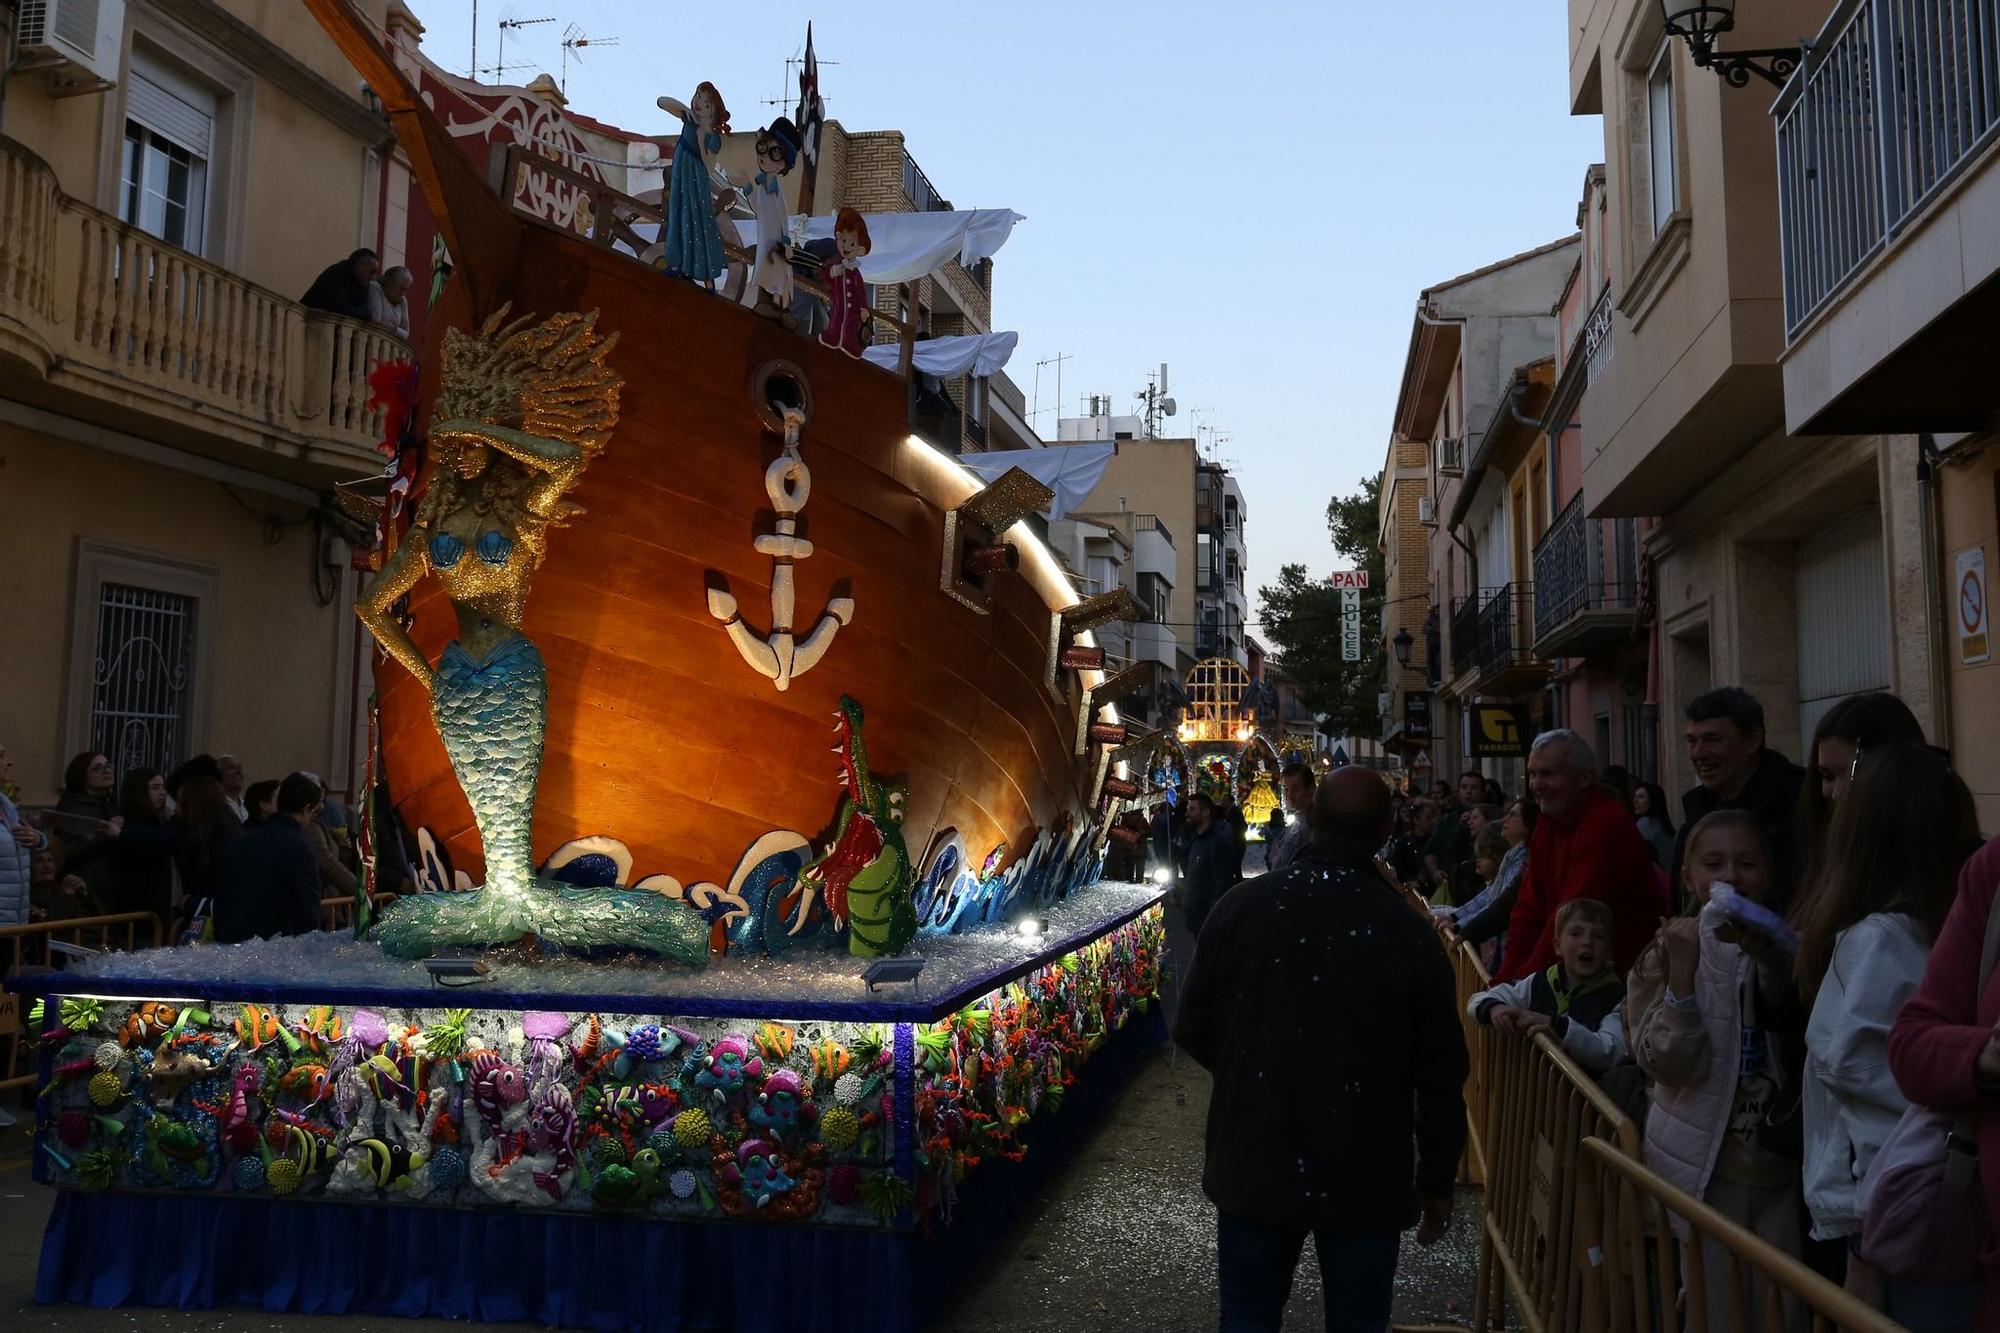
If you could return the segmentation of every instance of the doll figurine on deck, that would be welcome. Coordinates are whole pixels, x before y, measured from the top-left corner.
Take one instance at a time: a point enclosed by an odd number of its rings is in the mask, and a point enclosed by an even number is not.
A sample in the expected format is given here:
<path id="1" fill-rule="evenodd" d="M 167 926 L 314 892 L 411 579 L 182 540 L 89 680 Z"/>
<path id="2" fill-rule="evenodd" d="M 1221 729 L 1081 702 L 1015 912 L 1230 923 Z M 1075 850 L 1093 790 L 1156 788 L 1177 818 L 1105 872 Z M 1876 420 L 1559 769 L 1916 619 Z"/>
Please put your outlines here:
<path id="1" fill-rule="evenodd" d="M 859 269 L 859 260 L 871 252 L 872 244 L 865 221 L 856 209 L 844 207 L 837 212 L 834 230 L 837 257 L 823 271 L 830 295 L 829 323 L 819 339 L 825 345 L 838 348 L 857 358 L 863 354 L 861 327 L 866 313 L 865 284 Z"/>
<path id="2" fill-rule="evenodd" d="M 758 224 L 756 255 L 750 282 L 744 293 L 744 305 L 753 304 L 757 314 L 796 327 L 796 321 L 790 312 L 793 295 L 793 272 L 789 258 L 788 213 L 783 194 L 783 177 L 791 171 L 799 155 L 799 137 L 788 117 L 779 116 L 757 138 L 755 146 L 758 169 L 751 180 L 736 182 L 747 194 Z"/>
<path id="3" fill-rule="evenodd" d="M 666 201 L 666 218 L 660 264 L 669 271 L 700 282 L 712 282 L 727 270 L 727 258 L 716 217 L 712 168 L 729 128 L 727 108 L 713 83 L 703 81 L 685 105 L 667 95 L 657 98 L 657 106 L 683 120 L 683 129 L 675 145 Z"/>

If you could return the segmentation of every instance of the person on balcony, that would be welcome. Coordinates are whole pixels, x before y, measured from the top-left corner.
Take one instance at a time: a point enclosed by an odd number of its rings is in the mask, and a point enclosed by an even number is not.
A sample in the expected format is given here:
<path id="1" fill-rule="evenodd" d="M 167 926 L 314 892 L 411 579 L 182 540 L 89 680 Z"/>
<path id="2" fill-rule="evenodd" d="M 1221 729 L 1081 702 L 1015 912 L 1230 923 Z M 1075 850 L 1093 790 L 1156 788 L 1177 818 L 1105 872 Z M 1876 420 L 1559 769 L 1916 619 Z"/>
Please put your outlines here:
<path id="1" fill-rule="evenodd" d="M 1636 960 L 1668 906 L 1645 843 L 1625 806 L 1596 783 L 1596 756 L 1587 742 L 1573 730 L 1557 729 L 1538 736 L 1531 747 L 1527 774 L 1541 815 L 1531 837 L 1522 888 L 1510 919 L 1497 980 L 1516 980 L 1544 970 L 1555 961 L 1553 922 L 1556 910 L 1574 898 L 1591 898 L 1607 903 L 1615 916 L 1614 957 L 1621 974 Z"/>
<path id="2" fill-rule="evenodd" d="M 386 269 L 377 280 L 369 284 L 369 319 L 404 341 L 409 339 L 411 331 L 410 307 L 407 295 L 413 283 L 413 276 L 408 268 L 399 265 Z"/>
<path id="3" fill-rule="evenodd" d="M 361 248 L 323 270 L 300 299 L 300 304 L 311 310 L 344 316 L 366 322 L 371 319 L 370 288 L 381 270 L 380 257 L 371 249 Z"/>
<path id="4" fill-rule="evenodd" d="M 1449 1227 L 1455 1174 L 1468 1135 L 1462 1090 L 1469 1066 L 1452 970 L 1436 937 L 1377 872 L 1372 854 L 1391 833 L 1389 790 L 1370 770 L 1351 766 L 1328 775 L 1317 787 L 1310 816 L 1312 839 L 1285 870 L 1251 879 L 1222 896 L 1199 939 L 1174 1018 L 1174 1039 L 1215 1077 L 1207 1117 L 1202 1188 L 1217 1208 L 1221 1328 L 1278 1330 L 1304 1241 L 1310 1233 L 1319 1255 L 1330 1327 L 1387 1329 L 1401 1232 L 1415 1224 L 1418 1244 L 1433 1245 Z"/>
<path id="5" fill-rule="evenodd" d="M 1803 770 L 1766 745 L 1763 707 L 1752 695 L 1738 687 L 1722 687 L 1696 697 L 1686 709 L 1688 757 L 1698 783 L 1683 796 L 1683 827 L 1670 870 L 1671 883 L 1681 886 L 1687 832 L 1706 815 L 1719 810 L 1744 810 L 1756 816 L 1770 841 L 1774 857 L 1772 907 L 1783 915 L 1789 908 L 1800 877 L 1797 826 Z"/>

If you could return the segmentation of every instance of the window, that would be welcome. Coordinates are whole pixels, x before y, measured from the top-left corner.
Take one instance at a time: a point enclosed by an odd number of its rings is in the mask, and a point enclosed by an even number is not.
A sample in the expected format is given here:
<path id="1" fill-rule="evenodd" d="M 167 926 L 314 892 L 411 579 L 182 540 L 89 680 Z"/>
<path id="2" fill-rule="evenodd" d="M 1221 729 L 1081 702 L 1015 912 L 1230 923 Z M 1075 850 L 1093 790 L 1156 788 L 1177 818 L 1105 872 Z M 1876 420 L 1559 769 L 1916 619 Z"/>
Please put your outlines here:
<path id="1" fill-rule="evenodd" d="M 1676 154 L 1675 116 L 1673 73 L 1673 42 L 1667 41 L 1663 46 L 1648 74 L 1646 91 L 1653 230 L 1658 234 L 1679 206 Z"/>
<path id="2" fill-rule="evenodd" d="M 107 581 L 101 584 L 96 616 L 97 638 L 90 699 L 89 748 L 111 757 L 121 780 L 128 771 L 148 767 L 169 772 L 186 757 L 198 605 L 195 596 Z"/>
<path id="3" fill-rule="evenodd" d="M 216 115 L 215 96 L 135 52 L 127 94 L 120 200 L 120 218 L 173 245 L 198 254 L 204 251 L 209 169 Z"/>

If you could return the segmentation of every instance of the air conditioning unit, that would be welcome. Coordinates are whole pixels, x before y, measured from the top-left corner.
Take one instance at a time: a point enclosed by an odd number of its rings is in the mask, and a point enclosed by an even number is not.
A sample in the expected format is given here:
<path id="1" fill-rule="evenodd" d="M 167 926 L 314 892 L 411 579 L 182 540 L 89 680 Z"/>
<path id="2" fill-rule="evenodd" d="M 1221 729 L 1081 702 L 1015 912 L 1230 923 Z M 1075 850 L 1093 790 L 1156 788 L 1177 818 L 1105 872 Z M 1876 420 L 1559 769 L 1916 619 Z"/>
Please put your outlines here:
<path id="1" fill-rule="evenodd" d="M 24 67 L 52 69 L 60 82 L 88 84 L 71 91 L 100 91 L 116 84 L 119 75 L 126 0 L 21 0 L 18 22 L 18 55 Z M 88 77 L 81 79 L 67 78 L 74 72 Z"/>
<path id="2" fill-rule="evenodd" d="M 1427 495 L 1418 497 L 1418 518 L 1420 523 L 1426 525 L 1435 525 L 1436 520 L 1435 507 L 1435 501 L 1433 497 Z"/>

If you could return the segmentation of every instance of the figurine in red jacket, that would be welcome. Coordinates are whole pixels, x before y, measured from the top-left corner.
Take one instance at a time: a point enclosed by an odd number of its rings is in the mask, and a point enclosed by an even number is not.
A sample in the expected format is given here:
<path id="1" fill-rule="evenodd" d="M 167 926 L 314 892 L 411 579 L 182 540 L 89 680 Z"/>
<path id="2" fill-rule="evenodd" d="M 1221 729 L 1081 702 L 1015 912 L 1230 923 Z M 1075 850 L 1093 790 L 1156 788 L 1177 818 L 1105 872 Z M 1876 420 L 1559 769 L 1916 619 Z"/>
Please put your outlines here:
<path id="1" fill-rule="evenodd" d="M 1552 924 L 1559 906 L 1580 897 L 1607 903 L 1613 912 L 1615 965 L 1621 975 L 1631 967 L 1670 909 L 1646 842 L 1626 806 L 1596 785 L 1596 758 L 1589 744 L 1575 732 L 1560 728 L 1537 737 L 1528 762 L 1529 785 L 1540 807 L 1540 818 L 1530 839 L 1526 872 L 1510 922 L 1498 981 L 1516 980 L 1543 972 L 1556 960 Z"/>

